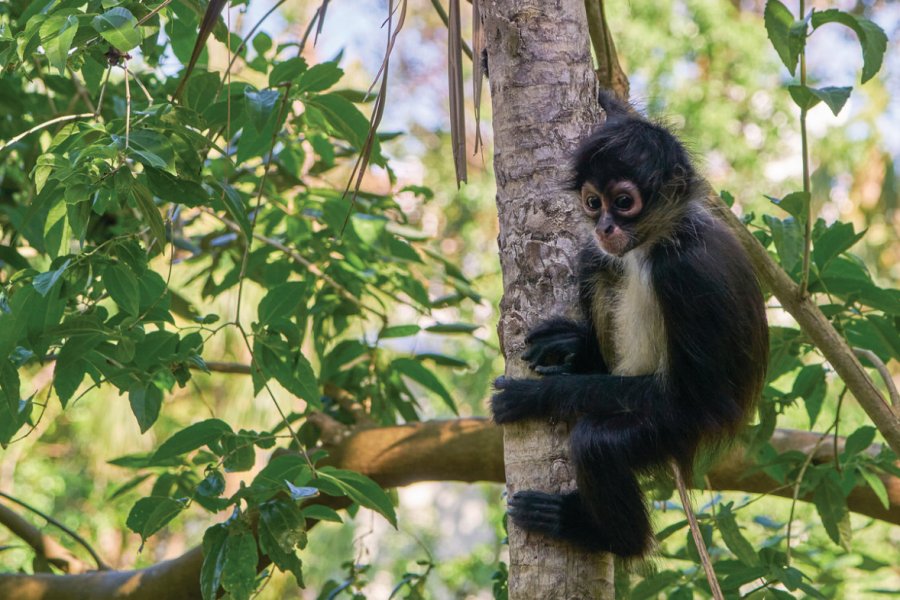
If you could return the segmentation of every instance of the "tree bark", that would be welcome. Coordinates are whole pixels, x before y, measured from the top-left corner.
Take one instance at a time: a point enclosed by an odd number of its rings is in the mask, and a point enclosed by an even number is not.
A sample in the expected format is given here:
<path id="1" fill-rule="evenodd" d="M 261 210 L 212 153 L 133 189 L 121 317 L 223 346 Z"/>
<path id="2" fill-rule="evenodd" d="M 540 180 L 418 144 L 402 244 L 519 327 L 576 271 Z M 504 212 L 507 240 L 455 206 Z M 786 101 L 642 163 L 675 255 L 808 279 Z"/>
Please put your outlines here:
<path id="1" fill-rule="evenodd" d="M 573 263 L 587 230 L 572 195 L 564 190 L 569 171 L 569 159 L 579 141 L 601 120 L 596 99 L 596 79 L 592 70 L 585 8 L 582 0 L 493 0 L 483 2 L 482 9 L 493 112 L 500 256 L 504 286 L 498 335 L 507 361 L 507 376 L 526 377 L 526 368 L 519 359 L 526 330 L 548 315 L 568 313 L 577 305 Z M 512 600 L 541 599 L 613 598 L 611 558 L 586 553 L 537 535 L 528 535 L 509 523 L 510 566 L 509 587 Z M 534 489 L 558 493 L 574 489 L 574 473 L 568 461 L 568 426 L 527 423 L 507 426 L 504 432 L 507 491 Z"/>

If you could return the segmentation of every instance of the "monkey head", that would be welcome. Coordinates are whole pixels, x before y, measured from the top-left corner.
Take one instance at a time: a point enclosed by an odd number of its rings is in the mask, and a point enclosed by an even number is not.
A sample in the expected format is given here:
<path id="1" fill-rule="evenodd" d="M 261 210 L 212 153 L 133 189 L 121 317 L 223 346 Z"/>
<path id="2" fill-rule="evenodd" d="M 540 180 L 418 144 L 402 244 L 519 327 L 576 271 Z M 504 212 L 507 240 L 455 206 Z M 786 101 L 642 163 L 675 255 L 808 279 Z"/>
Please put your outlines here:
<path id="1" fill-rule="evenodd" d="M 582 209 L 595 225 L 594 235 L 600 248 L 609 255 L 621 256 L 641 245 L 661 239 L 670 234 L 694 196 L 695 174 L 689 155 L 683 146 L 665 127 L 648 121 L 619 102 L 606 99 L 607 121 L 583 142 L 575 154 L 574 171 L 570 187 L 580 194 Z"/>

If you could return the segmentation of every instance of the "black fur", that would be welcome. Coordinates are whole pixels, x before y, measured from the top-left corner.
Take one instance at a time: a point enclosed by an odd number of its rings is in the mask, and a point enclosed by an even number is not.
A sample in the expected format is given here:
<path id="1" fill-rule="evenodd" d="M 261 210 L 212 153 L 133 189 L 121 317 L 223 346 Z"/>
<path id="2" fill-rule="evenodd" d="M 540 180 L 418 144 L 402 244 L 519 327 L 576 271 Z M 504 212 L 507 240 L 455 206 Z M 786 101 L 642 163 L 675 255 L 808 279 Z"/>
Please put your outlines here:
<path id="1" fill-rule="evenodd" d="M 606 113 L 606 123 L 581 143 L 575 154 L 573 174 L 568 187 L 578 192 L 589 179 L 600 189 L 613 179 L 629 179 L 637 184 L 645 201 L 651 205 L 662 193 L 683 194 L 687 183 L 696 176 L 688 153 L 682 144 L 662 126 L 645 120 L 612 95 L 601 93 L 600 102 Z M 670 191 L 665 189 L 666 183 L 677 188 Z"/>
<path id="2" fill-rule="evenodd" d="M 747 419 L 763 384 L 768 352 L 768 336 L 763 297 L 746 254 L 731 233 L 706 210 L 671 210 L 671 224 L 664 237 L 648 237 L 646 255 L 651 262 L 650 279 L 663 317 L 668 361 L 665 372 L 634 376 L 612 375 L 603 357 L 603 332 L 597 332 L 591 316 L 595 280 L 609 275 L 610 282 L 621 276 L 620 263 L 591 242 L 582 254 L 580 276 L 584 322 L 555 318 L 536 326 L 527 338 L 528 348 L 523 357 L 543 379 L 498 379 L 492 405 L 495 422 L 503 424 L 528 418 L 563 419 L 572 422 L 570 445 L 579 490 L 562 496 L 525 490 L 509 498 L 509 516 L 523 528 L 561 538 L 593 551 L 608 551 L 627 558 L 645 554 L 652 545 L 652 532 L 646 504 L 636 476 L 676 462 L 688 478 L 700 446 L 732 439 Z M 609 106 L 607 123 L 581 145 L 576 160 L 574 185 L 614 178 L 634 180 L 649 204 L 659 193 L 678 191 L 666 204 L 697 203 L 702 194 L 687 154 L 676 138 L 660 126 L 648 122 L 617 102 Z"/>

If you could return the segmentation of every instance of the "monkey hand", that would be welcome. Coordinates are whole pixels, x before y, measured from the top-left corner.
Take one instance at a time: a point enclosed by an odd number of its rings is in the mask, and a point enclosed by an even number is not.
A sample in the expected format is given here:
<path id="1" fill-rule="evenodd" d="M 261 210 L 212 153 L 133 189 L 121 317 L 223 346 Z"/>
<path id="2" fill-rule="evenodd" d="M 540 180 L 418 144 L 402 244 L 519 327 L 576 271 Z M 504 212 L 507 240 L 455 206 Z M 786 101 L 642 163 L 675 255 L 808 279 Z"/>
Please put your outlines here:
<path id="1" fill-rule="evenodd" d="M 529 347 L 523 354 L 521 358 L 529 363 L 529 368 L 542 375 L 554 375 L 574 373 L 578 370 L 576 366 L 578 360 L 586 354 L 589 333 L 586 326 L 580 323 L 567 319 L 557 317 L 543 322 L 531 330 L 525 340 Z"/>
<path id="2" fill-rule="evenodd" d="M 493 396 L 491 402 L 491 409 L 495 423 L 502 424 L 514 422 L 529 418 L 542 416 L 544 412 L 543 391 L 542 381 L 527 379 L 512 379 L 501 376 L 495 380 L 494 387 L 497 392 Z"/>

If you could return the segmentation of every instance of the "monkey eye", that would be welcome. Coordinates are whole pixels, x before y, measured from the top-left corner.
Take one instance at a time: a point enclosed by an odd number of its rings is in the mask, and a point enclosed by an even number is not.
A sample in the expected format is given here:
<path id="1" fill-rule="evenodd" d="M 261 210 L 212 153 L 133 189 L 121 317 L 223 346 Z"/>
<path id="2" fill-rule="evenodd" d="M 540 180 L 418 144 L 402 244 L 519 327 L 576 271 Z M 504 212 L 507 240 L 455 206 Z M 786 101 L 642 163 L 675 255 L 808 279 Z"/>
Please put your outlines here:
<path id="1" fill-rule="evenodd" d="M 634 205 L 634 199 L 630 195 L 626 194 L 619 194 L 614 200 L 613 204 L 614 208 L 618 211 L 627 211 L 631 209 Z"/>
<path id="2" fill-rule="evenodd" d="M 602 201 L 598 196 L 594 195 L 588 195 L 584 201 L 585 207 L 589 210 L 594 212 L 599 211 L 602 207 Z"/>

